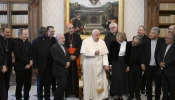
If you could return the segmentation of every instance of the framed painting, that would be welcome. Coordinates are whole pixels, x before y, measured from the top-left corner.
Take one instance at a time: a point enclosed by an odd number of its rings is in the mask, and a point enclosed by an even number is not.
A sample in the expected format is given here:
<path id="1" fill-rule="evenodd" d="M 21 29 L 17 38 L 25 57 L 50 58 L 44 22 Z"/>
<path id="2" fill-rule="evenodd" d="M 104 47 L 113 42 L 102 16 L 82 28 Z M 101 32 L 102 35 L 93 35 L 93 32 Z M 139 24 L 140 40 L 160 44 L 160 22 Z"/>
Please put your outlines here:
<path id="1" fill-rule="evenodd" d="M 102 34 L 101 37 L 103 40 L 105 33 L 106 35 L 109 30 L 109 24 L 107 23 L 114 22 L 118 24 L 118 31 L 122 31 L 121 32 L 125 29 L 123 28 L 124 26 L 124 1 L 122 0 L 64 0 L 64 7 L 65 9 L 64 14 L 65 22 L 64 20 L 65 26 L 69 23 L 72 23 L 74 26 L 76 33 L 80 34 L 82 39 L 84 39 L 90 36 L 93 29 L 97 29 L 100 30 L 101 34 Z M 66 32 L 66 29 L 65 30 Z"/>

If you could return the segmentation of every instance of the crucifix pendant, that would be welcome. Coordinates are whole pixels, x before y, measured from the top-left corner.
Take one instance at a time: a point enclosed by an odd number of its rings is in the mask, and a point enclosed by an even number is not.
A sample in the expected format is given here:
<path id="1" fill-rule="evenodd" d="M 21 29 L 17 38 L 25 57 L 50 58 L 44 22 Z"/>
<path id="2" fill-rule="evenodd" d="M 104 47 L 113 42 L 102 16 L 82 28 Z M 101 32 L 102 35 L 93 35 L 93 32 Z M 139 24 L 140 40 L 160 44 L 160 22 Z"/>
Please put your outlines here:
<path id="1" fill-rule="evenodd" d="M 72 44 L 68 45 L 72 48 L 73 45 Z"/>

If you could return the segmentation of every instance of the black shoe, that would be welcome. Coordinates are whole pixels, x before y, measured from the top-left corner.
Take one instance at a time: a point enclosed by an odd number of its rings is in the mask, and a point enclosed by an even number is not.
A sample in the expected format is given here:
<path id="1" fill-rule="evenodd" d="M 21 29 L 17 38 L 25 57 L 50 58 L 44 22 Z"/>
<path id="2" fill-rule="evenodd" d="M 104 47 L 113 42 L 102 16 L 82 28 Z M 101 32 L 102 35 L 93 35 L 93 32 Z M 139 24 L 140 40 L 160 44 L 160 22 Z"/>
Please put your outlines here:
<path id="1" fill-rule="evenodd" d="M 143 89 L 142 91 L 141 89 L 141 94 L 145 94 L 145 89 Z"/>

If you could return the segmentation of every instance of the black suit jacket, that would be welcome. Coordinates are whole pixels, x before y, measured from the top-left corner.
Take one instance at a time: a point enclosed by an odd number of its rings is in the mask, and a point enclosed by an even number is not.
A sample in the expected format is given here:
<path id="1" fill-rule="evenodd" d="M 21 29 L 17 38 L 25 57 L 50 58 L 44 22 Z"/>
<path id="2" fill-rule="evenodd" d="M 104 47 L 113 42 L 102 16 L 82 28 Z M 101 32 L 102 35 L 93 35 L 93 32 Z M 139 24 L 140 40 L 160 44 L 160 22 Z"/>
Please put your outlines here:
<path id="1" fill-rule="evenodd" d="M 53 60 L 51 56 L 50 50 L 52 46 L 56 43 L 56 39 L 54 37 L 50 38 L 46 36 L 40 36 L 38 37 L 32 41 L 32 47 L 33 61 L 34 65 L 33 63 L 33 67 L 38 69 L 40 73 L 41 72 L 45 72 L 47 64 L 48 66 L 49 64 L 51 69 L 52 68 Z"/>
<path id="2" fill-rule="evenodd" d="M 71 55 L 75 55 L 77 59 L 80 54 L 80 50 L 82 42 L 81 38 L 79 34 L 73 33 L 73 48 L 77 48 L 75 52 L 73 52 L 75 53 Z M 70 44 L 69 37 L 70 39 L 69 35 L 70 37 L 69 33 L 66 33 L 64 34 L 65 38 L 65 45 L 67 48 L 71 48 L 69 46 Z"/>
<path id="3" fill-rule="evenodd" d="M 6 57 L 4 52 L 5 52 L 2 45 L 2 41 L 0 39 L 0 75 L 2 72 L 1 73 L 2 69 L 2 66 L 5 65 L 6 65 Z"/>
<path id="4" fill-rule="evenodd" d="M 112 41 L 116 41 L 116 35 L 118 34 L 115 35 L 110 32 L 111 33 L 107 33 L 104 38 L 104 40 L 109 51 L 110 48 L 110 45 Z"/>
<path id="5" fill-rule="evenodd" d="M 164 58 L 164 55 L 166 50 L 167 44 L 163 44 L 159 52 L 157 57 L 158 61 L 159 65 L 161 63 L 159 62 L 164 62 L 165 64 L 165 68 L 164 66 L 163 73 L 166 75 L 164 76 L 171 77 L 175 77 L 175 42 L 174 42 L 169 49 L 166 54 Z"/>
<path id="6" fill-rule="evenodd" d="M 143 53 L 142 60 L 142 64 L 145 64 L 146 67 L 148 67 L 150 62 L 151 56 L 151 39 L 149 39 L 145 40 L 147 39 L 143 40 L 144 41 L 143 44 L 142 55 Z M 166 41 L 162 38 L 158 38 L 157 41 L 155 52 L 154 58 L 155 57 L 156 66 L 159 67 L 159 64 L 157 60 L 157 56 L 162 44 L 166 43 L 164 42 Z"/>
<path id="7" fill-rule="evenodd" d="M 7 60 L 7 67 L 12 67 L 12 57 L 13 45 L 14 43 L 12 42 L 16 39 L 13 39 L 9 38 L 5 40 L 3 36 L 2 38 L 1 34 L 0 37 L 4 51 L 5 55 L 7 59 L 6 62 Z M 8 44 L 6 44 L 7 41 Z M 7 48 L 8 51 L 6 51 Z M 7 47 L 7 45 L 8 45 L 8 46 Z"/>
<path id="8" fill-rule="evenodd" d="M 113 60 L 116 61 L 118 60 L 118 56 L 120 49 L 120 43 L 119 43 L 116 41 L 112 41 L 110 46 L 109 57 L 109 64 L 112 65 L 112 62 Z M 130 53 L 131 49 L 130 51 L 131 47 L 130 43 L 127 42 L 126 47 L 125 60 L 125 64 L 128 65 L 129 65 L 129 57 Z"/>
<path id="9" fill-rule="evenodd" d="M 31 45 L 31 43 L 26 40 L 24 43 L 23 40 L 19 39 L 17 39 L 14 44 L 14 51 L 15 59 L 15 63 L 14 67 L 15 71 L 25 70 L 25 66 L 29 64 L 30 64 L 30 60 L 32 60 Z"/>
<path id="10" fill-rule="evenodd" d="M 70 55 L 67 50 L 67 49 L 64 45 L 65 52 L 66 50 L 66 56 L 63 50 L 59 44 L 57 43 L 56 43 L 52 46 L 51 50 L 51 54 L 53 59 L 53 75 L 56 76 L 64 76 L 68 75 L 68 70 L 66 67 L 65 69 L 66 63 L 70 61 Z"/>

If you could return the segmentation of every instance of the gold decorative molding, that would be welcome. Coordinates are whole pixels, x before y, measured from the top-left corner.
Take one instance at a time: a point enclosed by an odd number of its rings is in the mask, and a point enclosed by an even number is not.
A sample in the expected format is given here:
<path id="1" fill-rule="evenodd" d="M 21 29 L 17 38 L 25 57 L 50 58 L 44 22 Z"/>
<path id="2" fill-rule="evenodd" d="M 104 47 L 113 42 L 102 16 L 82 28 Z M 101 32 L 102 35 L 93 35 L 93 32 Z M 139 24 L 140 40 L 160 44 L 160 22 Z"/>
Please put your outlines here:
<path id="1" fill-rule="evenodd" d="M 64 12 L 64 29 L 65 27 L 64 32 L 66 32 L 66 25 L 69 21 L 69 1 L 71 0 L 64 0 L 64 9 L 65 7 Z"/>
<path id="2" fill-rule="evenodd" d="M 118 24 L 118 30 L 121 32 L 125 31 L 124 30 L 124 0 L 119 0 L 119 9 L 118 13 L 119 11 Z"/>

